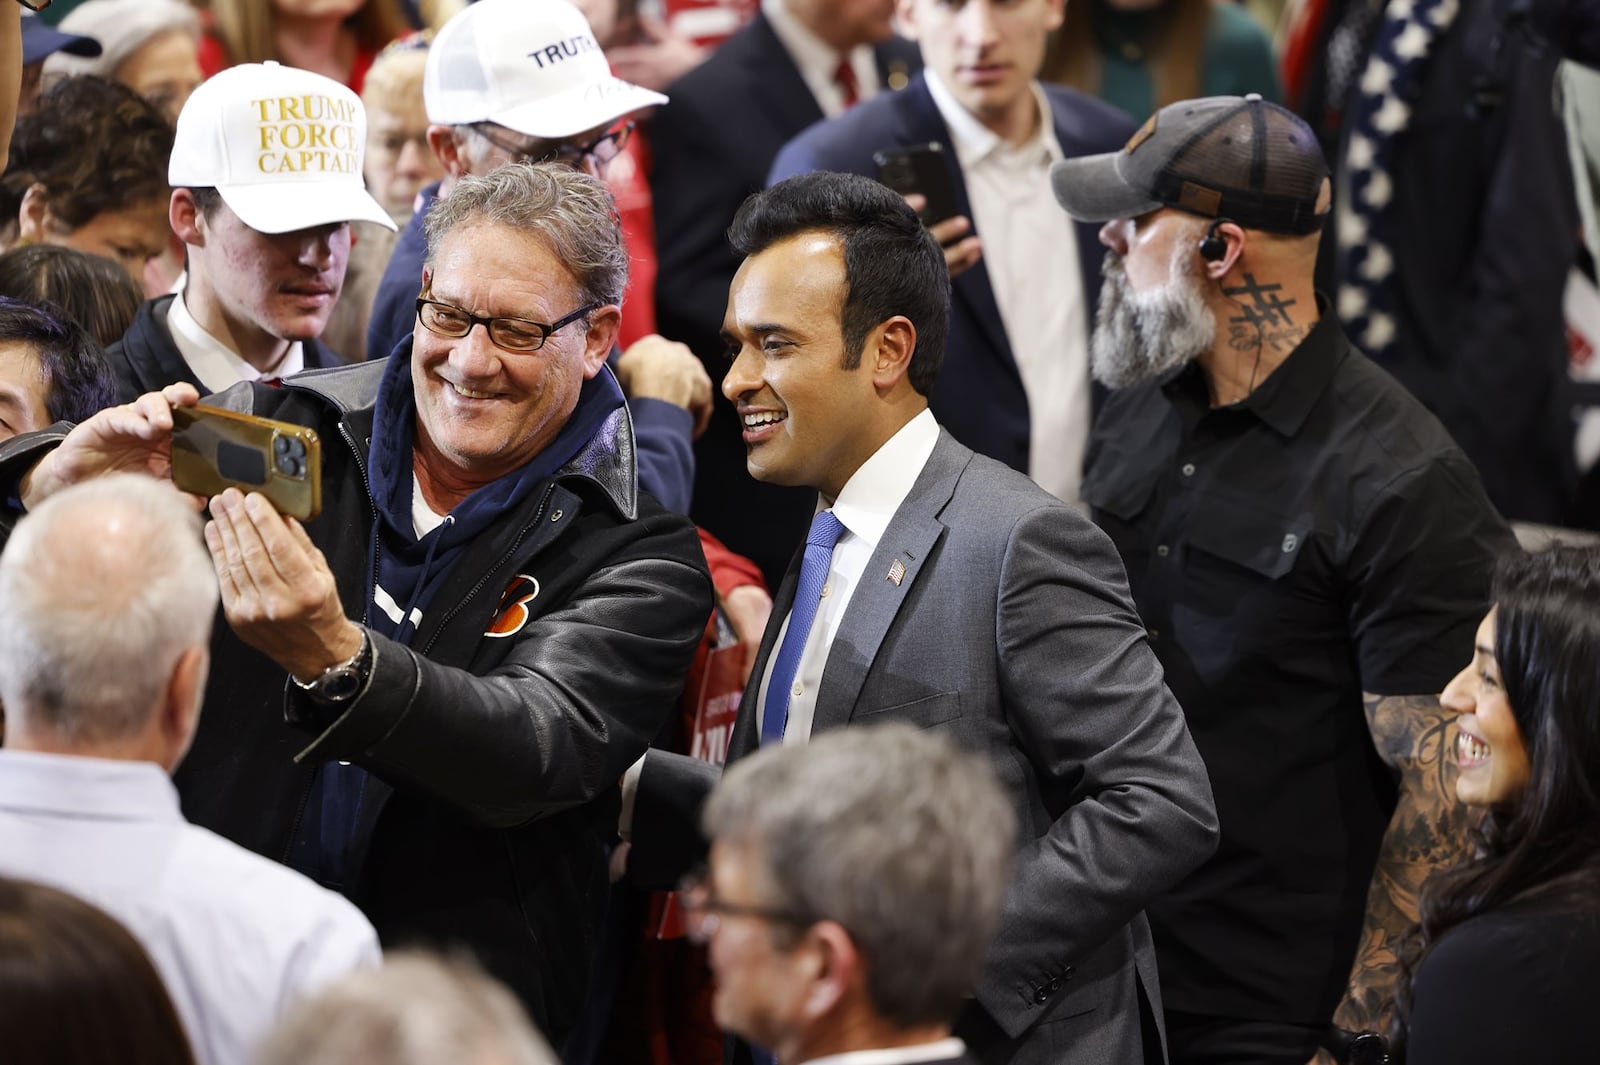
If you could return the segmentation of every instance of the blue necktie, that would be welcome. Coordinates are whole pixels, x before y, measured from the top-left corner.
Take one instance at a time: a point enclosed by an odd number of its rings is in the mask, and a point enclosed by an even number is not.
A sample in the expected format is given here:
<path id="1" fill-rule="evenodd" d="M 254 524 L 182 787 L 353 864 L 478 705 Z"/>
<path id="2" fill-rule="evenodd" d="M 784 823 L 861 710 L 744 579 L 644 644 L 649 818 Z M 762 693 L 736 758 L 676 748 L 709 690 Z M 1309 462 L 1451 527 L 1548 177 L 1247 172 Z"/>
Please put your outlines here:
<path id="1" fill-rule="evenodd" d="M 833 548 L 844 531 L 844 527 L 829 509 L 815 515 L 808 534 L 797 589 L 785 635 L 775 659 L 763 706 L 760 741 L 763 746 L 781 741 L 786 727 L 791 688 L 818 608 L 823 588 L 829 573 Z"/>

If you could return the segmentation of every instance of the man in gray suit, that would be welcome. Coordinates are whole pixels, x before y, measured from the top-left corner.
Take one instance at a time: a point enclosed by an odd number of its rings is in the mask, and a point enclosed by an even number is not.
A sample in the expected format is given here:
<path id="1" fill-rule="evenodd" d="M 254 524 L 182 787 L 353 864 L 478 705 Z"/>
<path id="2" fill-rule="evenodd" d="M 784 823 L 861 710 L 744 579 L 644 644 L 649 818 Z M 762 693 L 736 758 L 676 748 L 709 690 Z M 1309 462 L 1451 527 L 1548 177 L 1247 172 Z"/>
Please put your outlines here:
<path id="1" fill-rule="evenodd" d="M 1154 959 L 1142 907 L 1212 854 L 1217 826 L 1208 778 L 1132 604 L 1121 564 L 1110 542 L 1088 520 L 1016 471 L 972 452 L 940 429 L 926 403 L 942 357 L 950 291 L 943 255 L 902 199 L 875 182 L 855 175 L 813 173 L 787 180 L 745 202 L 729 234 L 745 258 L 732 286 L 722 333 L 733 360 L 722 389 L 738 408 L 750 472 L 760 480 L 815 488 L 822 496 L 805 551 L 780 588 L 731 742 L 730 761 L 765 743 L 798 742 L 827 728 L 892 720 L 948 730 L 964 747 L 990 756 L 1019 819 L 1019 864 L 976 995 L 956 1029 L 984 1062 L 1156 1062 L 1164 1060 Z"/>

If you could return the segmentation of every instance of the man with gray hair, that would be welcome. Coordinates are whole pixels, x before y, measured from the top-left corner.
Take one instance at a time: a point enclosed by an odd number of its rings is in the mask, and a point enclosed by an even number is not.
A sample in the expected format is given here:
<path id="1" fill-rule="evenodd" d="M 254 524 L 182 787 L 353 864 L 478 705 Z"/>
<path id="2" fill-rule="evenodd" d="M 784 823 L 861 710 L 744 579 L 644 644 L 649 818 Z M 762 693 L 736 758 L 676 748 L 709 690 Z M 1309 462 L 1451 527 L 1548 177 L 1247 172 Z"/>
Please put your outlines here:
<path id="1" fill-rule="evenodd" d="M 422 952 L 406 952 L 387 958 L 382 968 L 353 974 L 297 1007 L 264 1044 L 253 1065 L 556 1065 L 557 1058 L 507 990 L 465 959 L 436 957 Z"/>
<path id="2" fill-rule="evenodd" d="M 302 375 L 278 388 L 246 383 L 211 398 L 213 405 L 311 426 L 323 441 L 322 514 L 303 524 L 280 517 L 264 497 L 231 489 L 211 500 L 207 536 L 229 626 L 215 635 L 207 721 L 179 783 L 194 819 L 351 894 L 389 942 L 464 944 L 515 991 L 558 1046 L 582 1007 L 607 896 L 609 847 L 616 837 L 619 780 L 672 713 L 713 601 L 695 528 L 637 489 L 632 430 L 618 384 L 604 365 L 617 331 L 627 260 L 610 195 L 596 179 L 562 166 L 514 164 L 463 182 L 428 217 L 429 250 L 412 349 L 396 358 Z M 119 466 L 165 473 L 173 407 L 198 400 L 191 387 L 174 385 L 61 432 L 30 434 L 0 448 L 0 497 L 10 485 L 29 510 L 59 486 Z"/>
<path id="3" fill-rule="evenodd" d="M 1010 880 L 1017 821 L 990 765 L 979 755 L 964 752 L 943 732 L 894 723 L 826 734 L 805 745 L 773 745 L 735 764 L 724 775 L 703 813 L 711 850 L 706 874 L 691 881 L 685 896 L 693 934 L 706 941 L 717 985 L 712 1009 L 720 1026 L 771 1050 L 781 1065 L 797 1065 L 826 1057 L 835 1065 L 847 1065 L 863 1052 L 894 1050 L 896 1064 L 972 1061 L 961 1041 L 951 1036 L 952 1022 L 977 983 Z"/>
<path id="4" fill-rule="evenodd" d="M 245 1059 L 285 1005 L 354 968 L 377 962 L 374 929 L 349 902 L 290 871 L 183 820 L 169 774 L 185 756 L 196 729 L 211 655 L 208 646 L 219 593 L 193 508 L 176 489 L 147 477 L 121 473 L 66 489 L 20 522 L 0 558 L 0 698 L 8 712 L 5 749 L 0 751 L 0 873 L 39 880 L 84 897 L 120 920 L 142 943 L 160 970 L 202 1065 L 228 1065 Z"/>

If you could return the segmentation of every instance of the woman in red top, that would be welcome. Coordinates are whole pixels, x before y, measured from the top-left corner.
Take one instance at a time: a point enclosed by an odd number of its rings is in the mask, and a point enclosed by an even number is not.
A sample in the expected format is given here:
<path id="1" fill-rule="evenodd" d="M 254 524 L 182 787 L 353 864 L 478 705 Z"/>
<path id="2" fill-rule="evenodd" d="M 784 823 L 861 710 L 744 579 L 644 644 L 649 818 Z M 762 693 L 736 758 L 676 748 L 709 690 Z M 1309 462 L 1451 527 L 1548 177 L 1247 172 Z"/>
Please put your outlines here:
<path id="1" fill-rule="evenodd" d="M 237 63 L 275 61 L 333 78 L 360 94 L 366 71 L 382 46 L 410 29 L 394 0 L 211 0 L 209 19 L 199 47 L 199 62 L 206 77 Z"/>

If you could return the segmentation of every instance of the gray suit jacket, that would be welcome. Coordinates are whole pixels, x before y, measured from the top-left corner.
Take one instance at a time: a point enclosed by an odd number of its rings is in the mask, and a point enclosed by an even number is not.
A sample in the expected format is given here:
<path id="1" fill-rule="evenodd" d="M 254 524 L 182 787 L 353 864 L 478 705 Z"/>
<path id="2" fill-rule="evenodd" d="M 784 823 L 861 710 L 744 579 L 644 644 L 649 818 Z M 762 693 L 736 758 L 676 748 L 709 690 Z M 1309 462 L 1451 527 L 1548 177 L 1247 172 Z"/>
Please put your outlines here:
<path id="1" fill-rule="evenodd" d="M 1123 567 L 1110 541 L 1082 515 L 1000 462 L 976 455 L 942 430 L 937 447 L 868 563 L 832 644 L 817 698 L 813 731 L 893 720 L 949 730 L 966 748 L 988 753 L 1016 809 L 1021 833 L 1018 869 L 972 1009 L 957 1030 L 983 1062 L 1128 1063 L 1165 1060 L 1161 1046 L 1143 1046 L 1139 987 L 1160 1017 L 1155 961 L 1142 908 L 1212 854 L 1218 825 L 1207 775 L 1132 603 Z M 728 754 L 730 762 L 758 746 L 758 684 L 752 683 L 741 706 Z M 761 678 L 798 583 L 795 565 L 780 588 L 752 677 Z M 636 844 L 644 833 L 652 767 L 647 761 L 635 829 Z M 898 585 L 886 576 L 897 559 L 906 569 Z"/>

